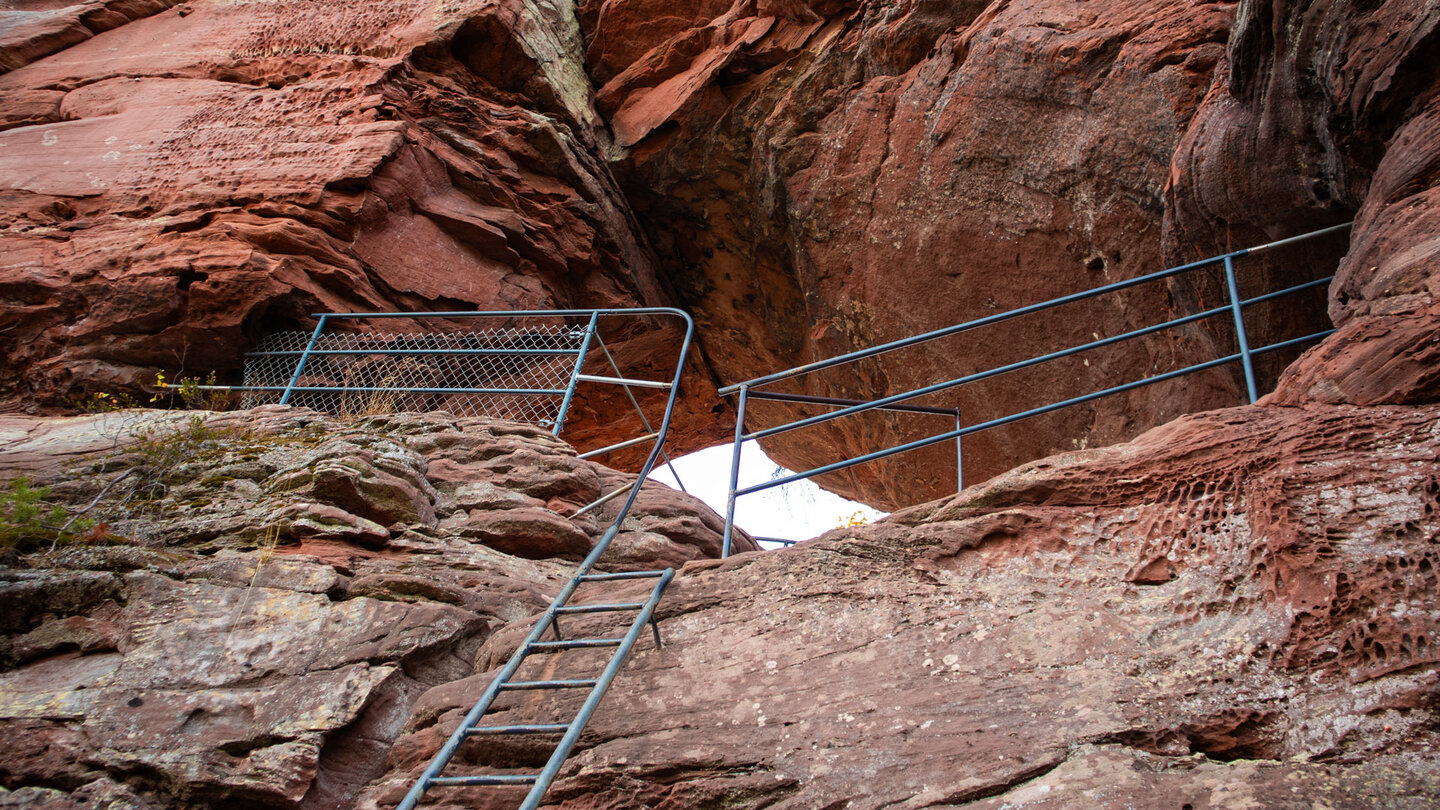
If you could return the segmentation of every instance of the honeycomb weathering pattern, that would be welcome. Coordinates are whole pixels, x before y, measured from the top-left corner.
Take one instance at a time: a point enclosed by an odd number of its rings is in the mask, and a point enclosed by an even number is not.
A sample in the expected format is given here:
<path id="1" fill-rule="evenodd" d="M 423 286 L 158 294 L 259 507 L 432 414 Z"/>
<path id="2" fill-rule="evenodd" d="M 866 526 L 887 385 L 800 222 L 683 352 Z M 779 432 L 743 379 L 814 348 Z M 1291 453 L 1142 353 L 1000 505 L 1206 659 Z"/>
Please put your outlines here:
<path id="1" fill-rule="evenodd" d="M 295 391 L 289 403 L 336 414 L 447 411 L 458 416 L 485 416 L 551 427 L 555 422 L 564 394 L 539 395 L 418 391 L 413 389 L 490 389 L 563 391 L 568 385 L 586 332 L 585 327 L 543 323 L 517 327 L 468 329 L 451 326 L 430 331 L 391 331 L 339 332 L 320 334 L 297 382 L 296 387 L 327 387 L 334 391 Z M 247 358 L 244 377 L 245 407 L 279 402 L 313 333 L 293 331 L 268 334 Z"/>

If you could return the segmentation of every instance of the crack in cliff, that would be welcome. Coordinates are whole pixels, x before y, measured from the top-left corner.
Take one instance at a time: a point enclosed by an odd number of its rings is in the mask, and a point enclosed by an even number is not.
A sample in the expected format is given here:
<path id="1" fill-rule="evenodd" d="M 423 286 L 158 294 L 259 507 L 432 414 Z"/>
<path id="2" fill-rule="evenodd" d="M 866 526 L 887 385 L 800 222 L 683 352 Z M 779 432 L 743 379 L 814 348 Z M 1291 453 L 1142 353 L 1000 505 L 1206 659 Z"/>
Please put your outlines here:
<path id="1" fill-rule="evenodd" d="M 890 808 L 909 810 L 924 810 L 924 808 L 949 807 L 1001 795 L 1026 783 L 1045 776 L 1065 763 L 1070 758 L 1065 754 L 1056 754 L 1051 758 L 1023 770 L 1006 779 L 985 785 L 963 788 L 947 794 L 942 798 L 926 801 L 920 804 L 915 804 L 915 797 L 900 801 L 891 802 L 881 806 L 876 810 L 886 810 Z"/>

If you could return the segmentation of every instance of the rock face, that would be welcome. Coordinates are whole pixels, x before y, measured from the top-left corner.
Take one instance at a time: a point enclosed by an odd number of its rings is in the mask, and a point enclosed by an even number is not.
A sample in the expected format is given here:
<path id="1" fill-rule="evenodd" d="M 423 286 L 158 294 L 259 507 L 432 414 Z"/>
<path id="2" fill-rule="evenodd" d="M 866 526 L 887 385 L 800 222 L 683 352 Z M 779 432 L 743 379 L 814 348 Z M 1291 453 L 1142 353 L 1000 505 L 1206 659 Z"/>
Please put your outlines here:
<path id="1" fill-rule="evenodd" d="M 267 408 L 192 420 L 153 412 L 122 413 L 57 422 L 8 417 L 1 460 L 8 471 L 27 470 L 54 482 L 46 498 L 78 512 L 94 500 L 101 524 L 34 547 L 13 524 L 7 502 L 0 588 L 0 722 L 18 742 L 0 764 L 5 806 L 49 806 L 102 798 L 118 806 L 344 807 L 352 805 L 361 785 L 383 773 L 390 746 L 418 696 L 428 688 L 467 677 L 478 648 L 491 631 L 541 609 L 570 575 L 570 570 L 616 513 L 564 517 L 631 476 L 576 459 L 571 448 L 530 426 L 480 419 L 398 416 L 340 423 L 303 410 Z M 696 500 L 646 485 L 602 569 L 677 564 L 719 552 L 719 520 Z M 66 459 L 75 450 L 93 451 L 84 460 Z"/>
<path id="2" fill-rule="evenodd" d="M 661 305 L 668 301 L 648 250 L 602 159 L 609 139 L 592 106 L 581 64 L 579 30 L 567 5 L 414 2 L 319 7 L 307 2 L 119 4 L 134 20 L 91 4 L 60 9 L 26 1 L 10 13 L 0 81 L 0 206 L 6 225 L 0 232 L 0 396 L 13 403 L 59 403 L 84 392 L 140 389 L 161 369 L 169 373 L 215 370 L 234 378 L 244 349 L 269 330 L 296 328 L 320 311 L 519 309 Z M 676 427 L 676 445 L 712 440 L 710 379 L 697 355 L 688 397 L 704 417 Z M 99 16 L 111 28 L 91 38 L 77 21 Z M 44 32 L 63 22 L 68 33 L 55 42 Z M 24 62 L 63 45 L 63 50 L 20 68 Z"/>
<path id="3" fill-rule="evenodd" d="M 1440 408 L 1311 406 L 1303 408 L 1251 407 L 1184 418 L 1119 447 L 1056 456 L 1016 470 L 960 495 L 896 514 L 872 527 L 838 530 L 794 549 L 687 565 L 662 602 L 664 649 L 639 652 L 591 723 L 587 750 L 568 763 L 549 800 L 562 807 L 985 807 L 1290 806 L 1298 790 L 1308 802 L 1350 807 L 1421 807 L 1437 797 L 1435 698 L 1440 681 L 1435 594 L 1440 516 Z M 436 689 L 395 750 L 398 768 L 362 806 L 387 807 L 464 712 L 454 693 Z M 481 652 L 481 665 L 499 666 L 524 629 L 516 626 L 494 634 Z M 523 751 L 476 750 L 472 764 L 523 759 Z M 478 806 L 479 792 L 451 795 L 436 806 Z"/>
<path id="4" fill-rule="evenodd" d="M 952 495 L 784 552 L 713 560 L 721 528 L 712 513 L 665 489 L 646 490 L 614 546 L 612 566 L 684 565 L 660 607 L 665 646 L 633 657 L 547 799 L 557 807 L 926 808 L 1225 806 L 1430 807 L 1440 795 L 1436 578 L 1440 537 L 1436 176 L 1439 9 L 1434 2 L 1019 0 L 1005 3 L 734 0 L 660 6 L 654 2 L 309 4 L 278 2 L 18 6 L 0 43 L 1 350 L 0 383 L 15 406 L 138 382 L 157 369 L 233 368 L 247 340 L 320 309 L 684 303 L 703 330 L 681 435 L 698 444 L 729 431 L 708 386 L 1353 217 L 1350 237 L 1256 257 L 1245 284 L 1296 283 L 1338 269 L 1325 318 L 1299 307 L 1257 311 L 1249 325 L 1258 340 L 1336 325 L 1321 345 L 1262 368 L 1279 386 L 1258 404 L 1179 418 L 1119 446 L 1053 455 Z M 517 642 L 608 515 L 573 516 L 580 505 L 629 481 L 534 428 L 432 413 L 343 422 L 289 410 L 235 416 L 106 415 L 64 424 L 4 417 L 1 464 L 51 484 L 48 493 L 8 484 L 0 591 L 0 711 L 13 750 L 0 761 L 0 805 L 41 807 L 392 807 Z M 976 347 L 916 352 L 806 382 L 807 393 L 872 395 L 1040 350 L 1218 303 L 1213 277 L 994 332 Z M 1218 371 L 966 444 L 971 480 L 1059 447 L 1124 438 L 1182 411 L 1234 403 L 1236 377 Z M 1225 351 L 1231 336 L 1221 324 L 1148 340 L 1135 355 L 1103 355 L 955 399 L 970 423 L 1099 376 L 1131 378 Z M 950 451 L 830 483 L 884 505 L 914 502 L 947 488 Z M 899 419 L 774 443 L 778 459 L 797 467 L 909 435 Z M 458 763 L 473 771 L 535 767 L 542 744 L 467 746 Z M 513 807 L 513 794 L 460 789 L 433 806 Z M 583 401 L 584 445 L 607 442 L 606 402 Z M 524 695 L 500 706 L 504 721 L 572 707 Z"/>
<path id="5" fill-rule="evenodd" d="M 1174 3 L 735 3 L 676 32 L 659 26 L 611 34 L 612 19 L 634 19 L 646 3 L 603 2 L 589 53 L 592 71 L 606 81 L 596 98 L 622 145 L 633 144 L 626 184 L 681 295 L 704 325 L 713 360 L 725 380 L 741 379 L 925 331 L 1164 267 L 1160 231 L 1170 158 L 1204 94 L 1230 25 L 1230 6 Z M 849 397 L 904 390 L 1090 340 L 1100 324 L 1116 332 L 1159 321 L 1181 307 L 1162 286 L 937 344 L 805 379 L 801 392 Z M 1024 428 L 971 437 L 965 454 L 974 481 L 1052 449 L 1129 435 L 1147 410 L 1162 422 L 1179 411 L 1235 403 L 1234 380 L 1222 374 L 1185 381 Z M 1209 334 L 1192 331 L 1036 373 L 1017 373 L 927 402 L 962 409 L 968 424 L 1086 392 L 1065 387 L 1067 377 L 1135 380 L 1172 358 L 1178 366 L 1214 351 Z M 884 468 L 869 468 L 829 484 L 892 507 L 954 490 L 952 449 Z M 875 446 L 952 427 L 940 419 L 898 416 L 841 428 L 823 436 L 775 440 L 770 452 L 796 470 L 834 459 L 834 447 Z M 757 426 L 775 422 L 788 411 L 757 404 L 752 413 Z"/>
<path id="6" fill-rule="evenodd" d="M 0 205 L 6 213 L 0 281 L 0 387 L 12 403 L 62 403 L 79 393 L 144 385 L 156 371 L 236 373 L 240 352 L 266 331 L 297 326 L 314 310 L 512 308 L 682 303 L 698 316 L 702 337 L 674 436 L 677 452 L 724 439 L 713 386 L 1358 216 L 1354 234 L 1241 265 L 1248 293 L 1325 274 L 1343 259 L 1328 314 L 1344 332 L 1286 380 L 1284 401 L 1384 403 L 1393 389 L 1433 398 L 1433 289 L 1429 280 L 1435 79 L 1426 57 L 1437 27 L 1435 11 L 1410 4 L 1117 2 L 709 2 L 663 11 L 647 0 L 546 4 L 349 4 L 319 13 L 305 3 L 96 3 L 60 8 L 25 2 L 8 12 L 0 87 Z M 845 397 L 895 391 L 1123 331 L 1220 302 L 1214 274 L 1146 288 L 804 380 L 797 390 Z M 1234 369 L 1219 369 L 969 438 L 966 453 L 971 482 L 1050 451 L 1114 442 L 1187 411 L 1236 404 L 1242 392 Z M 1231 327 L 1220 318 L 931 398 L 971 423 L 1230 352 Z M 773 440 L 768 450 L 794 469 L 947 428 L 943 419 L 890 414 Z M 827 485 L 893 509 L 952 489 L 951 451 L 939 449 L 829 478 Z M 1252 310 L 1249 330 L 1260 341 L 1327 327 L 1317 298 Z M 622 437 L 600 416 L 626 407 L 604 398 L 578 411 L 573 441 L 590 448 Z M 756 404 L 754 428 L 802 411 Z M 1295 354 L 1262 363 L 1267 384 Z"/>
<path id="7" fill-rule="evenodd" d="M 1286 383 L 1327 402 L 1386 402 L 1391 389 L 1410 389 L 1408 402 L 1434 399 L 1434 354 L 1425 337 L 1434 333 L 1432 218 L 1436 76 L 1427 54 L 1436 34 L 1436 11 L 1404 3 L 1250 2 L 1239 3 L 1128 2 L 708 4 L 692 18 L 640 25 L 649 5 L 641 0 L 595 0 L 588 64 L 602 85 L 596 100 L 621 145 L 631 145 L 624 182 L 680 295 L 702 320 L 713 360 L 725 380 L 753 376 L 1187 261 L 1358 218 L 1351 246 L 1333 238 L 1241 263 L 1242 291 L 1249 295 L 1328 274 L 1344 256 L 1329 312 L 1343 331 Z M 1211 272 L 990 329 L 852 368 L 814 374 L 798 387 L 806 393 L 857 396 L 916 387 L 1220 304 L 1218 278 Z M 1168 383 L 966 439 L 972 482 L 1045 452 L 1118 440 L 1186 411 L 1236 403 L 1241 393 L 1232 369 Z M 976 384 L 929 402 L 961 408 L 969 424 L 1232 352 L 1230 326 L 1213 320 L 1132 344 Z M 796 469 L 946 428 L 934 417 L 894 417 L 773 441 L 771 455 Z M 940 494 L 953 481 L 947 448 L 832 478 L 829 485 L 893 507 Z M 1259 344 L 1320 330 L 1328 324 L 1315 298 L 1250 311 L 1250 336 Z M 750 417 L 759 426 L 796 412 L 757 404 Z M 1261 379 L 1273 379 L 1293 355 L 1267 358 Z"/>

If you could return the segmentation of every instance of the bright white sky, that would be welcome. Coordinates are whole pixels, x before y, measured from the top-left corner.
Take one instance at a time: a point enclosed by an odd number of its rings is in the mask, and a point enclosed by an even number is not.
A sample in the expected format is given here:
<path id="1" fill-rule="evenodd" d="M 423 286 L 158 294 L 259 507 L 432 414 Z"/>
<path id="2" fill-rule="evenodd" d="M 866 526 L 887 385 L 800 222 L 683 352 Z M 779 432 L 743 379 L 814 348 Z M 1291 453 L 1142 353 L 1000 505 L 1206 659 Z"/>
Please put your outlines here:
<path id="1" fill-rule="evenodd" d="M 845 524 L 857 513 L 868 523 L 885 514 L 823 490 L 807 479 L 737 498 L 736 524 L 751 534 L 798 540 L 808 539 Z M 707 503 L 723 518 L 725 513 L 732 444 L 708 448 L 686 456 L 673 459 L 675 468 L 689 492 Z M 739 482 L 741 488 L 791 473 L 770 460 L 755 442 L 746 442 L 743 448 Z M 676 487 L 673 475 L 663 463 L 652 471 L 651 478 Z"/>

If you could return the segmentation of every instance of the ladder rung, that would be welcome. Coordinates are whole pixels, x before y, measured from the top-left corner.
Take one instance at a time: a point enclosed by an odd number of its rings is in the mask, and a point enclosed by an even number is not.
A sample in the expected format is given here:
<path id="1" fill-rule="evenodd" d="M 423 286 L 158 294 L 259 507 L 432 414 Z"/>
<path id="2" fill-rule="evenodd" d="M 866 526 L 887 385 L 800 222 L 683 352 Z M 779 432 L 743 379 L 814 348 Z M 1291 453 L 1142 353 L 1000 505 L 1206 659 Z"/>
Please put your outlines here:
<path id="1" fill-rule="evenodd" d="M 659 437 L 659 432 L 651 432 L 651 433 L 594 450 L 579 454 L 578 458 L 582 459 L 586 459 L 597 456 L 604 455 L 617 450 L 623 449 L 655 439 Z"/>
<path id="2" fill-rule="evenodd" d="M 593 648 L 618 646 L 623 642 L 623 638 L 595 638 L 591 639 L 580 639 L 545 642 L 533 642 L 528 647 L 533 650 L 553 650 L 579 648 Z"/>
<path id="3" fill-rule="evenodd" d="M 567 680 L 516 681 L 503 683 L 500 690 L 534 690 L 568 688 L 586 688 L 593 687 L 599 682 L 595 679 L 573 679 Z"/>
<path id="4" fill-rule="evenodd" d="M 579 577 L 579 581 L 603 581 L 648 578 L 656 578 L 662 576 L 665 571 L 629 571 L 627 572 L 616 572 L 592 574 L 586 574 Z"/>
<path id="5" fill-rule="evenodd" d="M 591 375 L 585 374 L 576 375 L 577 381 L 586 382 L 611 384 L 656 389 L 669 389 L 673 385 L 669 382 Z"/>
<path id="6" fill-rule="evenodd" d="M 611 604 L 600 604 L 565 606 L 557 609 L 556 614 L 575 614 L 609 612 L 632 610 L 638 610 L 644 607 L 646 603 L 613 603 Z"/>
<path id="7" fill-rule="evenodd" d="M 479 726 L 468 728 L 465 733 L 470 736 L 496 734 L 528 734 L 561 733 L 569 729 L 569 724 L 535 724 L 492 726 Z"/>
<path id="8" fill-rule="evenodd" d="M 429 780 L 429 786 L 514 785 L 535 784 L 539 774 L 508 775 L 498 774 L 494 775 L 479 775 L 465 776 L 435 777 Z"/>

